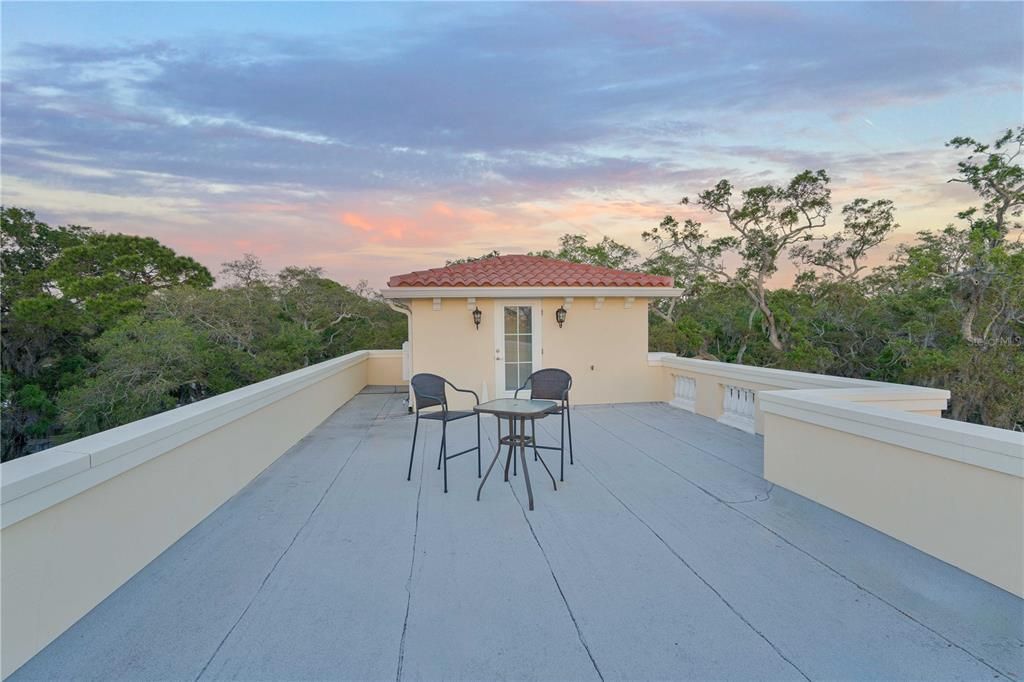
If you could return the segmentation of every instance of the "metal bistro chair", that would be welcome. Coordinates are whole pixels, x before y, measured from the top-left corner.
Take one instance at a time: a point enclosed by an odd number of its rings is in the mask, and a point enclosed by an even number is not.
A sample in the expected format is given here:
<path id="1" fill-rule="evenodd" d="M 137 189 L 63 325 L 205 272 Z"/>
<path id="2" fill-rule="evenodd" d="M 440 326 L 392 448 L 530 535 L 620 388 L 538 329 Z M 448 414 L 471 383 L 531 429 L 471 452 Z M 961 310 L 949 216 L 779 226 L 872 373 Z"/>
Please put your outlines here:
<path id="1" fill-rule="evenodd" d="M 564 462 L 566 427 L 568 426 L 570 465 L 574 464 L 571 425 L 571 416 L 569 406 L 569 394 L 572 384 L 572 376 L 563 369 L 550 368 L 539 370 L 531 374 L 523 385 L 515 391 L 514 397 L 518 397 L 519 392 L 529 389 L 531 393 L 531 398 L 556 401 L 559 403 L 548 410 L 548 414 L 559 414 L 561 418 L 561 434 L 559 447 L 537 445 L 535 435 L 535 420 L 531 420 L 531 438 L 534 449 L 546 449 L 560 451 L 560 480 L 564 481 Z"/>
<path id="2" fill-rule="evenodd" d="M 412 377 L 411 384 L 414 393 L 416 419 L 407 480 L 411 480 L 411 475 L 419 423 L 420 419 L 442 421 L 442 438 L 439 452 L 438 469 L 444 468 L 444 492 L 447 493 L 447 460 L 476 450 L 478 462 L 478 478 L 481 478 L 481 462 L 480 415 L 474 411 L 457 411 L 449 410 L 446 395 L 446 385 L 458 392 L 473 394 L 476 404 L 480 404 L 479 397 L 475 391 L 458 388 L 442 377 L 432 374 L 421 373 Z M 446 439 L 447 423 L 472 416 L 476 416 L 477 426 L 477 446 L 449 455 L 447 451 Z M 421 415 L 421 409 L 441 406 L 441 412 L 427 412 Z"/>

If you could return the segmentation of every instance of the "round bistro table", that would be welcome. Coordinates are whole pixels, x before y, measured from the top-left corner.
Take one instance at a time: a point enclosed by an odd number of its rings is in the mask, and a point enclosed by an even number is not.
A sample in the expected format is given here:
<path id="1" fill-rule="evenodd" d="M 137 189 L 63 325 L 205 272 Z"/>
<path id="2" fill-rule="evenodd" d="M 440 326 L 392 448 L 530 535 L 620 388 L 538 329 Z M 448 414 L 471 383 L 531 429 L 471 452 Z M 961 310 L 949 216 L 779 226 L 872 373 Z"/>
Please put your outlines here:
<path id="1" fill-rule="evenodd" d="M 550 409 L 557 406 L 557 402 L 546 400 L 503 398 L 489 401 L 475 406 L 474 410 L 479 413 L 494 414 L 499 420 L 499 442 L 497 450 L 478 488 L 477 498 L 479 502 L 482 489 L 501 453 L 503 446 L 508 445 L 508 452 L 504 470 L 504 481 L 509 482 L 509 469 L 515 455 L 515 447 L 519 447 L 520 459 L 528 495 L 528 510 L 534 510 L 534 500 L 527 466 L 526 447 L 535 443 L 534 437 L 525 435 L 525 420 L 542 418 L 548 414 Z M 502 419 L 509 419 L 509 433 L 505 436 L 500 436 L 500 424 Z M 541 462 L 551 479 L 554 488 L 557 492 L 557 482 L 539 453 L 537 459 Z"/>

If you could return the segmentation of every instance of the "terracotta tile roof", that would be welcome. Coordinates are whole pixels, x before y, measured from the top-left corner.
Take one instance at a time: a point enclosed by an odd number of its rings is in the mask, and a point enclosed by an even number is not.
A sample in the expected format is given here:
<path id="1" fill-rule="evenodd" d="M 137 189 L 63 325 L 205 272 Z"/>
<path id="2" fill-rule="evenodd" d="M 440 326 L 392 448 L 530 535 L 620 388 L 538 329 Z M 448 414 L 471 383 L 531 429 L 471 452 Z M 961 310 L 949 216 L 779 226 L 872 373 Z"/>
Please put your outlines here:
<path id="1" fill-rule="evenodd" d="M 671 277 L 646 274 L 576 263 L 538 256 L 520 255 L 506 255 L 445 267 L 413 272 L 390 277 L 389 287 L 505 287 L 520 286 L 527 287 L 672 287 L 674 282 Z"/>

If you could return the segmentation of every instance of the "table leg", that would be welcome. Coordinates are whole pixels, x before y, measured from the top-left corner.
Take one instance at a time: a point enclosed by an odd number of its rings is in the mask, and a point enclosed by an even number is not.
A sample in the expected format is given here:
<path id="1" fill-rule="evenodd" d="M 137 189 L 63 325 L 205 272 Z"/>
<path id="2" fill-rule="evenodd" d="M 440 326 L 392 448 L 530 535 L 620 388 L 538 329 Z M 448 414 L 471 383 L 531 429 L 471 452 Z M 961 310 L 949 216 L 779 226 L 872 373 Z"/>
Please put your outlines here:
<path id="1" fill-rule="evenodd" d="M 515 456 L 515 452 L 514 439 L 513 444 L 510 454 L 512 462 L 512 475 L 513 477 L 517 476 L 517 462 Z M 523 435 L 520 428 L 520 433 L 517 434 L 517 437 L 522 438 Z M 510 418 L 510 422 L 514 422 L 516 420 L 514 418 Z"/>
<path id="2" fill-rule="evenodd" d="M 530 511 L 534 510 L 534 502 L 531 484 L 526 461 L 526 445 L 525 438 L 521 438 L 520 443 L 520 461 L 522 465 L 528 496 L 528 507 Z M 520 417 L 520 433 L 525 434 L 525 417 Z"/>
<path id="3" fill-rule="evenodd" d="M 478 488 L 477 499 L 479 502 L 482 489 L 494 466 L 501 454 L 502 446 L 500 439 L 500 416 L 498 422 L 499 443 L 495 454 Z"/>
<path id="4" fill-rule="evenodd" d="M 509 447 L 504 472 L 504 481 L 509 482 L 509 470 L 514 456 L 515 430 L 515 419 L 510 417 L 509 420 Z"/>

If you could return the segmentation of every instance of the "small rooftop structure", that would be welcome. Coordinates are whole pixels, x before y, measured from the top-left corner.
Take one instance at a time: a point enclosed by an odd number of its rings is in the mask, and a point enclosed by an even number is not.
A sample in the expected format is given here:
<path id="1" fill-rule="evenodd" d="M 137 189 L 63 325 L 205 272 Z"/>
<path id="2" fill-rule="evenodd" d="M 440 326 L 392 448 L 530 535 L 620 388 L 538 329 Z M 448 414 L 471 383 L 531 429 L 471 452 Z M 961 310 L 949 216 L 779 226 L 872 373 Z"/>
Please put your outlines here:
<path id="1" fill-rule="evenodd" d="M 573 376 L 573 400 L 578 403 L 608 403 L 641 401 L 652 374 L 647 365 L 648 339 L 648 304 L 657 299 L 680 295 L 671 277 L 594 266 L 540 256 L 506 255 L 393 276 L 382 294 L 409 317 L 409 340 L 407 350 L 407 376 L 422 372 L 438 374 L 488 397 L 508 397 L 536 370 L 558 367 Z"/>

